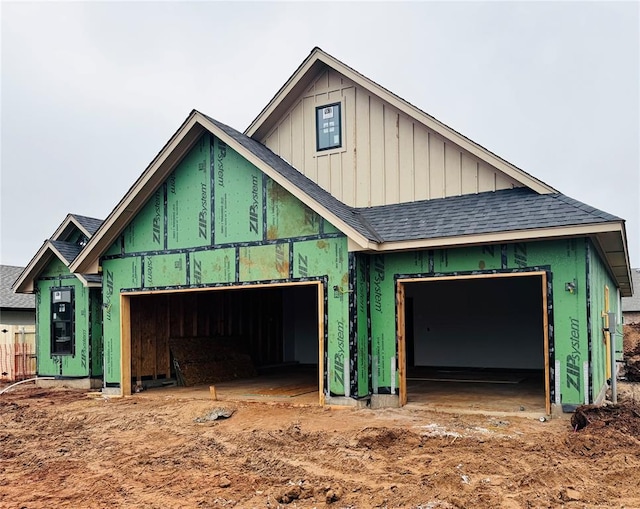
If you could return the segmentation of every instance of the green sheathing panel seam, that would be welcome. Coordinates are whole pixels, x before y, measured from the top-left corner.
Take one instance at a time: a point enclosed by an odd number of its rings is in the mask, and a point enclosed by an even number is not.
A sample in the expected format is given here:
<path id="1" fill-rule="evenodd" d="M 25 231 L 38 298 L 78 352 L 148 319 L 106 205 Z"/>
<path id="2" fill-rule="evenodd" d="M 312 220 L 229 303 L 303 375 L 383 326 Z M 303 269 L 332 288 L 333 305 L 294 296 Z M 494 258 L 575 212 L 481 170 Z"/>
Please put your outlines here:
<path id="1" fill-rule="evenodd" d="M 354 258 L 355 266 L 351 273 L 354 297 L 355 315 L 352 320 L 355 320 L 355 329 L 354 333 L 355 337 L 357 357 L 356 361 L 357 379 L 351 381 L 357 383 L 357 393 L 358 397 L 364 397 L 369 395 L 371 391 L 371 348 L 369 314 L 368 273 L 368 256 L 360 253 L 354 253 Z"/>
<path id="2" fill-rule="evenodd" d="M 90 296 L 91 315 L 90 350 L 91 376 L 101 377 L 103 374 L 103 349 L 102 326 L 102 307 L 101 292 L 97 289 L 90 289 Z"/>
<path id="3" fill-rule="evenodd" d="M 349 280 L 348 284 L 349 306 L 348 338 L 349 348 L 348 352 L 349 362 L 349 395 L 355 398 L 359 397 L 358 376 L 359 358 L 357 328 L 357 295 L 356 291 L 357 279 L 356 258 L 355 253 L 348 253 L 348 268 Z M 347 383 L 345 384 L 345 396 L 346 392 Z"/>
<path id="4" fill-rule="evenodd" d="M 588 389 L 585 393 L 585 405 L 593 402 L 595 398 L 594 392 L 594 361 L 592 319 L 591 272 L 591 260 L 590 245 L 587 239 L 585 239 L 585 271 L 586 275 L 585 282 L 586 300 L 587 304 L 586 308 L 587 322 L 587 346 L 589 363 L 587 376 L 588 382 Z"/>

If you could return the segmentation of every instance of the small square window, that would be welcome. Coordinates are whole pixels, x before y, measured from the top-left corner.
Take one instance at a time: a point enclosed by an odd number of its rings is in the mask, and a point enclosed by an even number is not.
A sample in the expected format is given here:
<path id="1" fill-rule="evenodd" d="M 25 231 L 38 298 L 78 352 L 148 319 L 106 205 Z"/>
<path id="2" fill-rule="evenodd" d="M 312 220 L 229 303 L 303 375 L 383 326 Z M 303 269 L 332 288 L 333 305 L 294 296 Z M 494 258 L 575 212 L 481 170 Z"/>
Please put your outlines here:
<path id="1" fill-rule="evenodd" d="M 342 146 L 341 127 L 341 103 L 335 103 L 316 108 L 316 138 L 318 151 L 341 147 Z"/>

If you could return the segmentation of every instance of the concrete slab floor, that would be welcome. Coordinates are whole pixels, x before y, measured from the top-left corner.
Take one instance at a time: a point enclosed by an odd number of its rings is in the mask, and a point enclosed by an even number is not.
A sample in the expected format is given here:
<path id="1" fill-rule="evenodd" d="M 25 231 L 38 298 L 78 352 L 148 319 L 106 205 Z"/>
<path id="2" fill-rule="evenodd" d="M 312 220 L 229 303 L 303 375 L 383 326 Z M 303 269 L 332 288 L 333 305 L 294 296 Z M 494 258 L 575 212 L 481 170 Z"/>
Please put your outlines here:
<path id="1" fill-rule="evenodd" d="M 544 384 L 536 377 L 513 383 L 470 381 L 441 381 L 408 379 L 407 384 L 408 401 L 407 407 L 445 412 L 508 415 L 537 418 L 545 415 Z M 314 376 L 307 373 L 284 372 L 251 378 L 213 384 L 217 401 L 253 401 L 286 403 L 296 405 L 319 405 L 317 382 Z M 151 388 L 134 396 L 138 397 L 169 397 L 193 399 L 212 399 L 210 384 L 190 387 L 163 387 Z"/>

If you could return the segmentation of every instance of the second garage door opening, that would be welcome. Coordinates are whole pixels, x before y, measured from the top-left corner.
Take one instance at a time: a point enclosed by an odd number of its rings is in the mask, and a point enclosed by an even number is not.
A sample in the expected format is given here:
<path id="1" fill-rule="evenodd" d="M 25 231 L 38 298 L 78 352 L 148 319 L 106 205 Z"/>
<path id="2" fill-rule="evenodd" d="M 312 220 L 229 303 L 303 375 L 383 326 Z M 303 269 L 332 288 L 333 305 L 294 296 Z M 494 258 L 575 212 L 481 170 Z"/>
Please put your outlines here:
<path id="1" fill-rule="evenodd" d="M 400 337 L 404 337 L 405 384 L 400 384 L 405 391 L 405 401 L 488 408 L 495 401 L 497 409 L 516 410 L 520 407 L 545 411 L 548 407 L 548 388 L 547 335 L 546 285 L 544 273 L 527 274 L 519 273 L 484 276 L 437 278 L 401 282 L 404 298 L 404 333 L 400 330 Z"/>

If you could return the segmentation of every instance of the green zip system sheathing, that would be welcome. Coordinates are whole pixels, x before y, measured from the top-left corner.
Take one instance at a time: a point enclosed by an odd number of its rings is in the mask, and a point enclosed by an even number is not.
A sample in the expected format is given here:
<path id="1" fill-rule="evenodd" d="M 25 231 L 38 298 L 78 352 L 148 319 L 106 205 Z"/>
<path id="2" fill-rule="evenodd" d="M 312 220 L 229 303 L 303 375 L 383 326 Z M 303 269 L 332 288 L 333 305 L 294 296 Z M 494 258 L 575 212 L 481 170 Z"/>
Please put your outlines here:
<path id="1" fill-rule="evenodd" d="M 80 280 L 70 273 L 66 265 L 57 258 L 52 260 L 40 275 L 37 284 L 37 359 L 39 376 L 84 377 L 98 377 L 102 375 L 102 339 L 100 322 L 101 312 L 101 302 L 99 292 L 85 287 Z M 73 289 L 74 300 L 73 321 L 74 336 L 72 354 L 52 354 L 51 343 L 51 331 L 52 289 L 67 288 Z"/>
<path id="2" fill-rule="evenodd" d="M 450 276 L 454 275 L 545 271 L 548 279 L 549 350 L 550 366 L 555 383 L 551 390 L 551 397 L 555 403 L 582 403 L 588 393 L 588 340 L 586 286 L 586 239 L 547 241 L 375 255 L 371 256 L 369 272 L 370 284 L 370 299 L 372 392 L 376 394 L 399 394 L 398 363 L 396 344 L 396 279 L 400 278 Z M 577 291 L 569 291 L 568 283 L 575 287 Z"/>
<path id="3" fill-rule="evenodd" d="M 591 384 L 592 390 L 591 401 L 595 401 L 602 396 L 607 386 L 607 374 L 610 370 L 606 363 L 608 358 L 606 337 L 604 329 L 606 324 L 604 315 L 607 311 L 614 312 L 618 317 L 617 321 L 620 325 L 620 316 L 617 304 L 618 300 L 616 286 L 597 253 L 593 244 L 588 243 L 588 286 L 585 290 L 589 295 L 589 332 L 590 336 Z M 622 334 L 615 334 L 615 348 L 618 360 L 622 360 Z M 606 295 L 609 291 L 609 308 L 607 309 Z M 622 327 L 618 325 L 618 331 Z"/>
<path id="4" fill-rule="evenodd" d="M 134 291 L 195 289 L 258 284 L 281 284 L 290 282 L 321 281 L 324 288 L 326 317 L 324 346 L 325 392 L 331 395 L 350 395 L 349 334 L 349 260 L 346 237 L 327 222 L 217 138 L 205 134 L 178 165 L 126 228 L 121 236 L 102 259 L 103 274 L 105 383 L 112 384 L 120 383 L 120 294 Z"/>

